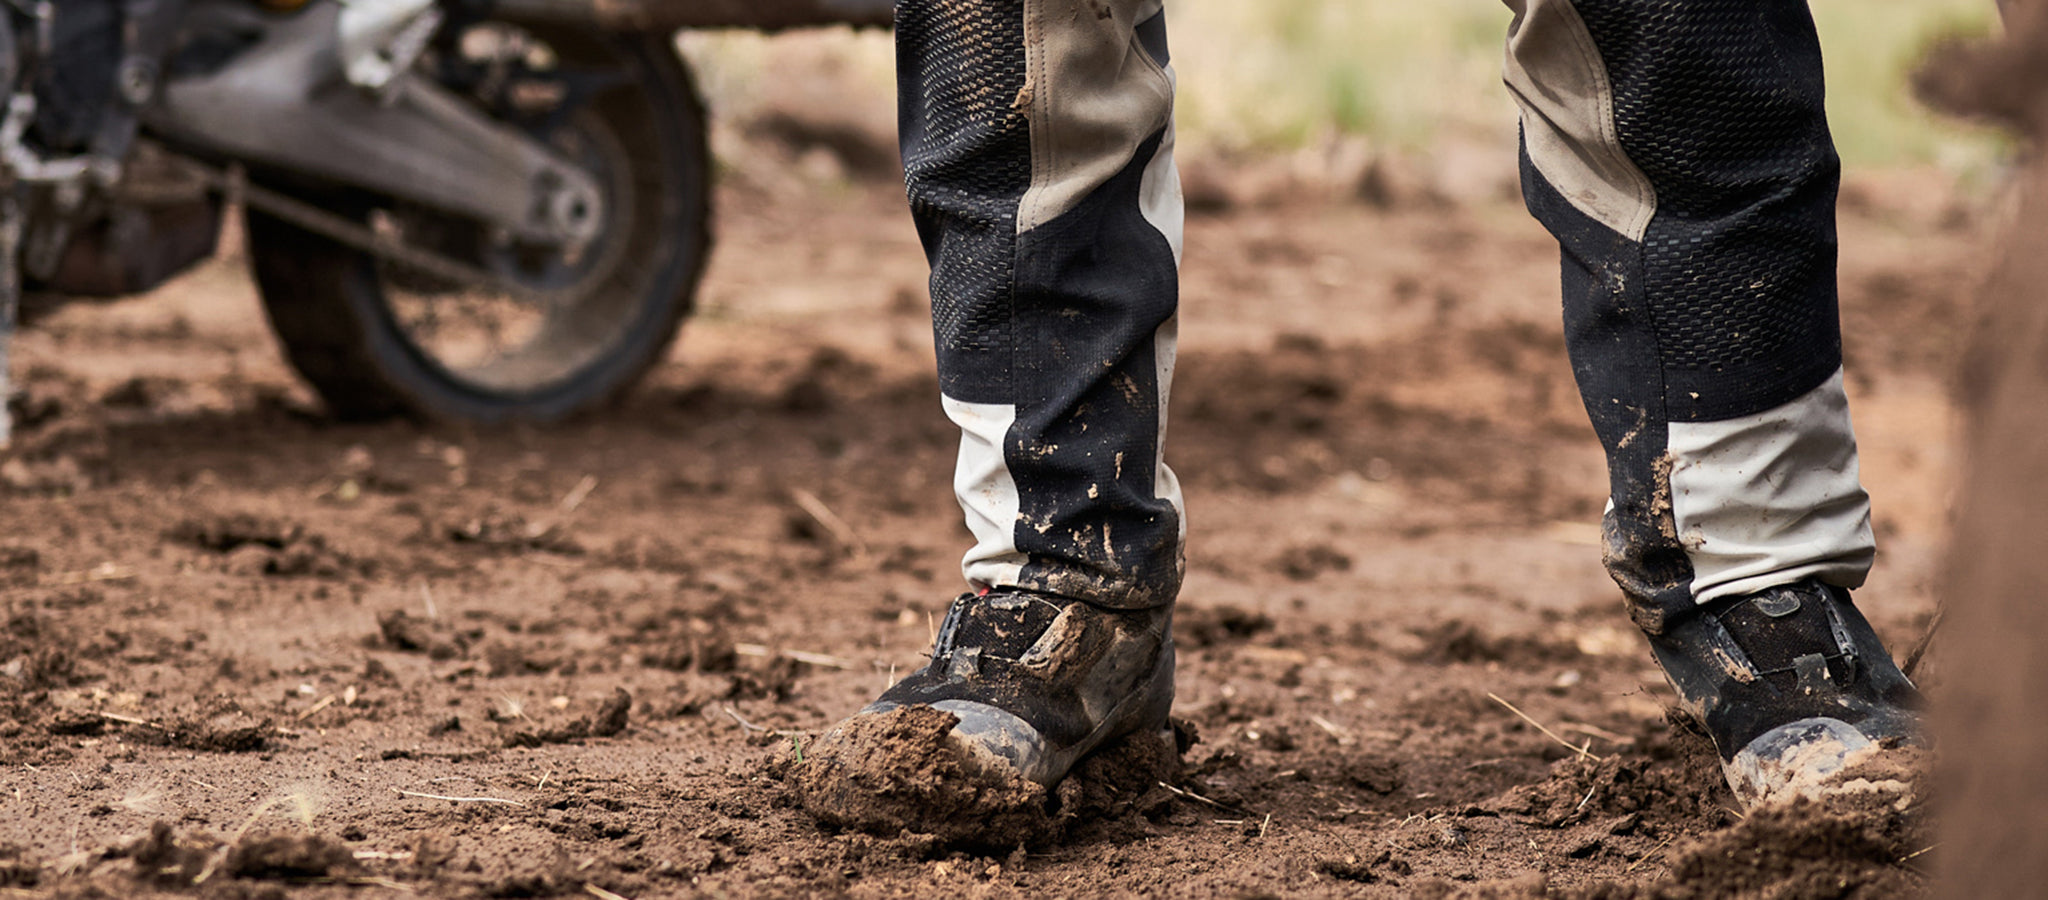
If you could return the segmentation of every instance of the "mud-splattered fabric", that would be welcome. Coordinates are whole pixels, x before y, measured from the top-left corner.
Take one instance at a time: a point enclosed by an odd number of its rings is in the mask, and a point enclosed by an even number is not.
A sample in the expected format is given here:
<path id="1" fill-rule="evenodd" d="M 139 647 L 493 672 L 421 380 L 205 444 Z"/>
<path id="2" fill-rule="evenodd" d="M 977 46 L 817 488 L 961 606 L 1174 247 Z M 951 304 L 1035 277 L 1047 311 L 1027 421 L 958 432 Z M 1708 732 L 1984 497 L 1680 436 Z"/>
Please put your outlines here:
<path id="1" fill-rule="evenodd" d="M 977 542 L 963 562 L 965 577 L 979 586 L 1017 586 L 1125 609 L 1171 603 L 1179 587 L 1184 529 L 1177 483 L 1161 457 L 1173 360 L 1182 212 L 1171 125 L 1173 89 L 1159 0 L 902 0 L 897 20 L 903 152 L 912 210 L 931 263 L 935 338 L 944 408 L 964 433 L 955 487 Z"/>
<path id="2" fill-rule="evenodd" d="M 1698 603 L 1813 577 L 1843 587 L 1860 586 L 1875 552 L 1842 385 L 1834 217 L 1839 167 L 1825 118 L 1820 46 L 1804 0 L 1507 0 L 1517 15 L 1508 41 L 1507 82 L 1523 109 L 1523 188 L 1529 208 L 1558 238 L 1563 248 L 1563 291 L 1568 345 L 1583 398 L 1608 454 L 1612 503 L 1606 518 L 1607 564 L 1649 631 Z"/>

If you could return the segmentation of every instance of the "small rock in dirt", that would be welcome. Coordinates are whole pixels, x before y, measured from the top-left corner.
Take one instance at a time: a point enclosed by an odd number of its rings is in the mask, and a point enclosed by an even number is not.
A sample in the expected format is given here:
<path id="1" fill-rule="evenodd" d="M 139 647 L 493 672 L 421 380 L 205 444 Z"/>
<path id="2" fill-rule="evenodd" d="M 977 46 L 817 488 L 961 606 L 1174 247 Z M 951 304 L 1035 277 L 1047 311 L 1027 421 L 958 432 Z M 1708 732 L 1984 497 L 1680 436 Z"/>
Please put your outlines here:
<path id="1" fill-rule="evenodd" d="M 350 873 L 359 870 L 352 851 L 338 841 L 324 836 L 307 834 L 271 834 L 249 837 L 236 845 L 229 853 L 223 868 L 227 873 L 240 878 L 273 879 L 318 878 Z"/>

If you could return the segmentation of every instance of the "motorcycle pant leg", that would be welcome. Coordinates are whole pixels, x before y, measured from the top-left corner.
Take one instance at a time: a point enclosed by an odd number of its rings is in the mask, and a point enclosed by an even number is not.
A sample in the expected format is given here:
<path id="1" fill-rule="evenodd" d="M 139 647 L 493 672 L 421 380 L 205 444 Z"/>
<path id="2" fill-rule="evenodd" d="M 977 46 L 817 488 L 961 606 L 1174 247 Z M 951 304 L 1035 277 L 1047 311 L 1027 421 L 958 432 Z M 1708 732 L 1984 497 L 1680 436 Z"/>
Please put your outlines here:
<path id="1" fill-rule="evenodd" d="M 1522 169 L 1526 204 L 1562 244 L 1564 313 L 1570 356 L 1586 407 L 1607 453 L 1612 491 L 1605 520 L 1606 562 L 1639 625 L 1654 633 L 1694 605 L 1812 577 L 1846 588 L 1860 587 L 1874 557 L 1868 498 L 1862 487 L 1843 385 L 1836 287 L 1835 203 L 1840 168 L 1824 114 L 1820 46 L 1804 0 L 1506 0 L 1516 14 L 1508 41 L 1506 79 L 1522 110 Z"/>
<path id="2" fill-rule="evenodd" d="M 954 488 L 977 543 L 963 561 L 964 575 L 977 587 L 1012 587 L 1067 596 L 1110 608 L 1141 609 L 1169 604 L 1179 590 L 1185 529 L 1178 484 L 1161 456 L 1174 355 L 1182 208 L 1173 152 L 1173 91 L 1161 0 L 900 0 L 897 13 L 900 131 L 911 210 L 929 260 L 938 372 L 945 411 L 963 432 Z"/>

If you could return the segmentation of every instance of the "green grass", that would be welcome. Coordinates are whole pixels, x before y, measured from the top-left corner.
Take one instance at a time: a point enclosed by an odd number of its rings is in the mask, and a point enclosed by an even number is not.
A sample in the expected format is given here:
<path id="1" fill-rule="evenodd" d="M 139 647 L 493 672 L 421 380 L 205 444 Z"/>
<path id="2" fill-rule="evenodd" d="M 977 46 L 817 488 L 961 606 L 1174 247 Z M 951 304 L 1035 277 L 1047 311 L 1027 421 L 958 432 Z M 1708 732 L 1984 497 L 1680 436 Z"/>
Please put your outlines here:
<path id="1" fill-rule="evenodd" d="M 1197 151 L 1271 152 L 1313 145 L 1335 135 L 1362 135 L 1386 145 L 1420 153 L 1445 134 L 1484 140 L 1511 140 L 1515 112 L 1499 82 L 1502 44 L 1511 13 L 1496 0 L 1168 0 L 1180 83 L 1180 123 L 1184 144 Z M 2002 152 L 1995 138 L 1933 116 L 1915 104 L 1907 90 L 1909 73 L 1930 41 L 1942 34 L 1984 34 L 1994 27 L 1993 0 L 1812 0 L 1828 63 L 1831 121 L 1845 160 L 1854 167 L 1935 163 L 1958 171 L 1983 166 Z M 836 77 L 888 97 L 890 56 L 885 34 L 802 36 L 800 51 L 778 53 L 777 40 L 741 35 L 691 35 L 685 43 L 719 105 L 741 115 L 763 96 L 760 81 L 787 72 L 790 56 L 838 58 Z"/>

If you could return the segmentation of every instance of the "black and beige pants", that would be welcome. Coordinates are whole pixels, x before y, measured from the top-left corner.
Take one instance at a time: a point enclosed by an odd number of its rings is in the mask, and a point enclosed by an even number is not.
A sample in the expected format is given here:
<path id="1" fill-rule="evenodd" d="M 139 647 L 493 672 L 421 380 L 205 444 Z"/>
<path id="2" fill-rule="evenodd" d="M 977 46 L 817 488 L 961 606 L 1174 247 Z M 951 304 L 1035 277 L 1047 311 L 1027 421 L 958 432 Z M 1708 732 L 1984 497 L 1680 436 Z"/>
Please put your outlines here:
<path id="1" fill-rule="evenodd" d="M 1824 118 L 1819 45 L 1803 0 L 1507 0 L 1513 11 L 1505 77 L 1523 112 L 1523 183 L 1529 208 L 1561 241 L 1567 342 L 1586 406 L 1608 454 L 1611 483 L 1606 562 L 1646 629 L 1698 603 L 1811 577 L 1848 587 L 1860 586 L 1875 551 L 1841 382 L 1833 214 L 1839 168 Z M 1124 608 L 1171 603 L 1179 587 L 1185 526 L 1177 483 L 1161 456 L 1173 359 L 1182 214 L 1172 152 L 1172 78 L 1161 0 L 898 0 L 902 136 L 911 206 L 931 262 L 934 320 L 944 407 L 964 433 L 955 487 L 977 542 L 963 563 L 970 583 L 1045 591 Z"/>

